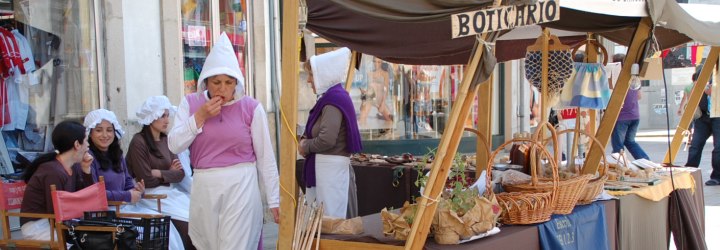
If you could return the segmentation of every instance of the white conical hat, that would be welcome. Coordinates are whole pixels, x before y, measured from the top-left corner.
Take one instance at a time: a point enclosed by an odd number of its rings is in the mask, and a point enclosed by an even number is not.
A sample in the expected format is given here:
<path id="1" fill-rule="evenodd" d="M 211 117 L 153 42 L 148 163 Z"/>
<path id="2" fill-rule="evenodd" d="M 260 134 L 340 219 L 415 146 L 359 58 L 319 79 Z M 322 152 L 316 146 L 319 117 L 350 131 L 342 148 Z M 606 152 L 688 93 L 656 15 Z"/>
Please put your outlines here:
<path id="1" fill-rule="evenodd" d="M 345 83 L 350 62 L 351 51 L 347 48 L 342 48 L 337 50 L 311 57 L 310 62 L 313 73 L 313 83 L 316 89 L 317 94 L 320 95 L 324 94 L 329 88 L 339 83 Z"/>
<path id="2" fill-rule="evenodd" d="M 238 59 L 233 49 L 232 44 L 226 33 L 224 31 L 215 43 L 206 59 L 199 77 L 197 91 L 200 93 L 207 89 L 205 81 L 208 78 L 212 76 L 224 74 L 237 79 L 237 84 L 235 94 L 235 99 L 237 100 L 244 95 L 244 78 L 239 66 Z"/>

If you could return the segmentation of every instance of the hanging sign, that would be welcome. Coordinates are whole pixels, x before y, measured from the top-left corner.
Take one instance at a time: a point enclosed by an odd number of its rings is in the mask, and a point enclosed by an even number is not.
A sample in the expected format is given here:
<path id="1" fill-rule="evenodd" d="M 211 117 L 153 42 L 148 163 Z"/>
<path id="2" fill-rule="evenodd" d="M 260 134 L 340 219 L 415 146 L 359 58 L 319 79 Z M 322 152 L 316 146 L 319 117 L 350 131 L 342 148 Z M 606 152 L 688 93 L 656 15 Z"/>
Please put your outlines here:
<path id="1" fill-rule="evenodd" d="M 543 1 L 538 1 L 534 4 L 515 6 L 506 6 L 456 14 L 451 16 L 452 30 L 452 39 L 457 38 L 501 30 L 511 29 L 520 26 L 524 26 L 560 20 L 560 6 L 558 0 L 545 0 Z"/>

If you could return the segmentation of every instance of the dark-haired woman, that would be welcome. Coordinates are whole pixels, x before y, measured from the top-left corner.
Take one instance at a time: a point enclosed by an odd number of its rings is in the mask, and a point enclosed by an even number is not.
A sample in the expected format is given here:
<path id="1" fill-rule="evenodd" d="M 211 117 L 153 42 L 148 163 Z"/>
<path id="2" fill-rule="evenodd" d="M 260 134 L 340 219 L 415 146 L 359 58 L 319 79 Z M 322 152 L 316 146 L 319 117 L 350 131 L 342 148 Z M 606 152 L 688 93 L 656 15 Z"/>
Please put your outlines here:
<path id="1" fill-rule="evenodd" d="M 168 198 L 161 200 L 162 213 L 171 216 L 175 225 L 183 236 L 187 235 L 189 216 L 190 199 L 189 194 L 178 189 L 176 185 L 185 179 L 185 172 L 177 156 L 171 152 L 168 146 L 167 134 L 170 117 L 175 113 L 175 108 L 166 96 L 152 96 L 145 101 L 136 113 L 139 123 L 143 125 L 142 130 L 134 135 L 129 145 L 126 157 L 128 166 L 134 177 L 144 180 L 147 194 L 166 194 Z M 141 200 L 138 205 L 150 209 L 157 211 L 157 204 L 152 200 Z M 184 238 L 186 249 L 190 248 L 191 244 L 189 236 Z"/>
<path id="2" fill-rule="evenodd" d="M 104 109 L 98 109 L 90 112 L 85 118 L 84 124 L 89 130 L 89 151 L 95 159 L 92 164 L 92 177 L 94 182 L 97 182 L 99 176 L 104 176 L 107 193 L 107 197 L 109 201 L 121 201 L 133 203 L 138 202 L 141 198 L 145 188 L 143 182 L 135 182 L 129 173 L 119 141 L 121 137 L 124 133 L 114 113 Z"/>
<path id="3" fill-rule="evenodd" d="M 65 121 L 58 124 L 52 133 L 52 141 L 55 151 L 42 155 L 33 161 L 31 165 L 23 174 L 23 179 L 27 184 L 21 207 L 21 213 L 34 213 L 53 214 L 54 210 L 51 196 L 50 185 L 55 185 L 58 190 L 75 192 L 76 188 L 75 176 L 81 175 L 78 171 L 90 174 L 90 165 L 93 160 L 92 156 L 88 154 L 88 143 L 86 139 L 85 128 L 77 122 Z M 47 219 L 34 220 L 30 218 L 21 218 L 21 229 L 23 238 L 35 240 L 49 240 L 51 235 L 49 223 Z"/>
<path id="4" fill-rule="evenodd" d="M 91 165 L 91 173 L 93 182 L 97 182 L 100 176 L 104 176 L 108 201 L 121 201 L 133 203 L 133 205 L 128 205 L 122 207 L 123 212 L 152 214 L 157 212 L 134 205 L 141 199 L 145 189 L 144 181 L 136 182 L 129 173 L 128 169 L 119 141 L 124 132 L 113 112 L 103 109 L 98 109 L 90 112 L 85 118 L 84 124 L 89 130 L 89 151 L 95 159 Z M 171 223 L 170 249 L 184 249 L 181 238 L 174 226 Z"/>

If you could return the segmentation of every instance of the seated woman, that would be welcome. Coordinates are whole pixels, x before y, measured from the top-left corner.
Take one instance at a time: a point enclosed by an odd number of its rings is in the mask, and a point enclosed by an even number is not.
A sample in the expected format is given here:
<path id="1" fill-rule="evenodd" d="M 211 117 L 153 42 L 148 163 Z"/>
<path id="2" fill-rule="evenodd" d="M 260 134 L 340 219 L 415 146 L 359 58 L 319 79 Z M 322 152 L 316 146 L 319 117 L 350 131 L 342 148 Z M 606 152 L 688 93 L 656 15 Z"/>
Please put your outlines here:
<path id="1" fill-rule="evenodd" d="M 52 143 L 55 151 L 40 156 L 34 160 L 30 166 L 23 174 L 23 179 L 27 185 L 21 206 L 21 213 L 39 213 L 54 214 L 50 185 L 56 185 L 57 190 L 68 191 L 72 192 L 76 191 L 76 179 L 72 176 L 78 176 L 78 171 L 90 173 L 90 166 L 93 159 L 88 153 L 88 144 L 85 133 L 85 127 L 76 122 L 65 121 L 58 124 L 52 132 Z M 50 225 L 47 219 L 21 218 L 21 230 L 23 238 L 34 240 L 50 240 Z"/>
<path id="2" fill-rule="evenodd" d="M 167 198 L 161 201 L 162 213 L 171 216 L 176 227 L 182 232 L 186 232 L 189 218 L 190 199 L 189 194 L 178 190 L 177 186 L 186 176 L 178 156 L 172 153 L 168 147 L 167 134 L 170 116 L 174 114 L 175 110 L 166 96 L 152 96 L 145 101 L 136 114 L 143 127 L 141 131 L 134 135 L 130 143 L 126 157 L 128 166 L 133 176 L 143 180 L 146 188 L 145 192 L 151 194 L 167 194 Z M 157 211 L 157 205 L 154 200 L 141 200 L 138 205 L 150 209 Z M 187 249 L 192 245 L 189 237 L 183 237 Z"/>
<path id="3" fill-rule="evenodd" d="M 95 158 L 91 165 L 91 178 L 93 182 L 97 182 L 100 176 L 104 176 L 107 193 L 107 199 L 110 201 L 122 201 L 132 203 L 121 208 L 122 212 L 152 214 L 156 214 L 158 212 L 135 205 L 134 204 L 141 200 L 142 195 L 145 191 L 144 180 L 136 183 L 130 175 L 128 169 L 119 141 L 121 137 L 124 133 L 114 113 L 104 109 L 98 109 L 90 112 L 85 118 L 84 124 L 89 130 L 89 153 Z M 171 224 L 170 249 L 184 249 L 181 238 L 173 224 Z"/>

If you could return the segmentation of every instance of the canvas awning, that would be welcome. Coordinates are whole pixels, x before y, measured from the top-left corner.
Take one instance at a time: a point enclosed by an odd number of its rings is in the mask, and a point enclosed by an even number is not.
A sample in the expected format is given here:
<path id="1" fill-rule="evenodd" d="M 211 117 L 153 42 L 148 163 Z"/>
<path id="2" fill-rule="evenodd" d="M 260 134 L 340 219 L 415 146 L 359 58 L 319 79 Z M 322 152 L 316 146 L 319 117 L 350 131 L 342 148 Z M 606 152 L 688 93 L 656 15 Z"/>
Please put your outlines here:
<path id="1" fill-rule="evenodd" d="M 453 1 L 449 0 L 415 0 L 395 1 L 373 0 L 308 0 L 308 17 L 307 28 L 319 35 L 340 46 L 345 46 L 359 52 L 374 55 L 391 62 L 409 64 L 466 64 L 474 43 L 474 37 L 452 39 L 450 15 L 463 12 L 485 8 L 493 2 L 489 0 Z M 720 44 L 720 33 L 701 32 L 711 30 L 720 30 L 720 19 L 716 13 L 720 13 L 720 6 L 708 6 L 700 7 L 684 4 L 678 4 L 672 0 L 650 0 L 648 4 L 644 2 L 620 2 L 608 0 L 561 0 L 560 20 L 542 25 L 546 27 L 575 32 L 593 32 L 622 45 L 629 45 L 634 29 L 641 18 L 648 15 L 648 7 L 654 11 L 649 12 L 659 25 L 654 31 L 661 49 L 673 47 L 694 40 L 710 45 Z M 497 55 L 499 61 L 521 58 L 525 54 L 517 47 L 525 45 L 521 38 L 512 43 L 498 42 Z M 583 39 L 578 36 L 564 41 L 571 44 Z M 517 4 L 531 2 L 531 0 L 509 1 Z M 522 55 L 508 54 L 502 51 L 520 52 Z M 540 33 L 534 34 L 529 33 L 527 37 L 537 37 Z"/>

